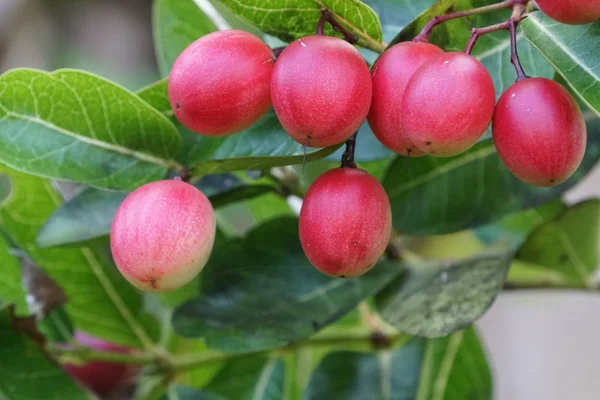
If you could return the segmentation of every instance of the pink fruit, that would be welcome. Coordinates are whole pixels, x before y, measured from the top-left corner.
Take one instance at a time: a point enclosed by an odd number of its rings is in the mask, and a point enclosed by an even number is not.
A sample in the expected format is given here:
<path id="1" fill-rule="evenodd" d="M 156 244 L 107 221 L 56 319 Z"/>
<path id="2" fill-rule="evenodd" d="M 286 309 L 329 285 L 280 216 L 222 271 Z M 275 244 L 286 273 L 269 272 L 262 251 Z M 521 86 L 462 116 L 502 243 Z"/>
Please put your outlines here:
<path id="1" fill-rule="evenodd" d="M 227 135 L 244 130 L 259 120 L 270 109 L 270 84 L 274 60 L 272 50 L 257 37 L 249 33 L 235 30 L 226 30 L 212 33 L 202 37 L 194 42 L 183 51 L 177 59 L 170 73 L 168 88 L 170 103 L 176 117 L 187 128 L 197 133 L 210 136 L 218 136 Z"/>
<path id="2" fill-rule="evenodd" d="M 540 9 L 551 18 L 557 21 L 567 24 L 586 24 L 594 21 L 600 18 L 600 0 L 537 0 L 537 3 Z"/>
<path id="3" fill-rule="evenodd" d="M 494 111 L 495 97 L 493 81 L 485 67 L 475 57 L 462 53 L 444 53 L 429 60 L 416 71 L 407 84 L 402 102 L 400 117 L 402 128 L 409 139 L 422 153 L 443 157 L 455 156 L 471 148 L 485 132 L 491 121 Z"/>
<path id="4" fill-rule="evenodd" d="M 585 153 L 587 133 L 583 115 L 574 99 L 560 84 L 546 78 L 529 78 L 514 84 L 499 98 L 493 121 L 493 137 L 498 152 L 503 162 L 513 174 L 526 183 L 538 186 L 551 186 L 561 183 L 570 177 L 579 166 Z"/>
<path id="5" fill-rule="evenodd" d="M 105 395 L 111 393 L 118 387 L 126 383 L 127 378 L 131 376 L 135 373 L 134 369 L 125 364 L 113 363 L 99 361 L 95 361 L 84 365 L 66 364 L 64 366 L 65 370 L 75 379 L 83 385 L 100 395 Z M 80 343 L 95 350 L 119 353 L 127 353 L 131 350 L 88 335 L 82 332 L 75 332 L 74 339 Z"/>
<path id="6" fill-rule="evenodd" d="M 356 168 L 337 168 L 323 174 L 310 186 L 303 203 L 299 220 L 299 231 L 301 244 L 308 259 L 318 270 L 328 275 L 344 278 L 352 278 L 363 274 L 375 264 L 383 253 L 388 243 L 391 231 L 391 213 L 389 200 L 381 184 L 373 177 L 364 171 Z"/>
<path id="7" fill-rule="evenodd" d="M 206 263 L 212 250 L 216 228 L 215 216 L 209 200 L 195 187 L 182 181 L 166 180 L 147 184 L 137 189 L 128 196 L 120 206 L 113 221 L 111 232 L 111 246 L 113 257 L 120 271 L 127 280 L 139 289 L 150 292 L 166 292 L 178 289 L 188 283 L 199 273 Z"/>
<path id="8" fill-rule="evenodd" d="M 428 43 L 402 42 L 395 45 L 382 54 L 373 66 L 371 70 L 373 85 L 373 97 L 368 119 L 371 128 L 378 139 L 388 148 L 399 154 L 414 157 L 423 155 L 408 138 L 402 129 L 400 112 L 405 89 L 408 82 L 418 68 L 424 63 L 434 57 L 443 53 L 443 49 Z"/>
<path id="9" fill-rule="evenodd" d="M 356 132 L 364 121 L 368 113 L 372 95 L 372 86 L 368 66 L 356 49 L 344 40 L 325 36 L 309 36 L 293 42 L 282 52 L 275 64 L 271 86 L 271 93 L 274 109 L 283 127 L 290 136 L 299 143 L 304 144 L 308 141 L 309 147 L 321 147 L 333 145 L 343 142 Z"/>

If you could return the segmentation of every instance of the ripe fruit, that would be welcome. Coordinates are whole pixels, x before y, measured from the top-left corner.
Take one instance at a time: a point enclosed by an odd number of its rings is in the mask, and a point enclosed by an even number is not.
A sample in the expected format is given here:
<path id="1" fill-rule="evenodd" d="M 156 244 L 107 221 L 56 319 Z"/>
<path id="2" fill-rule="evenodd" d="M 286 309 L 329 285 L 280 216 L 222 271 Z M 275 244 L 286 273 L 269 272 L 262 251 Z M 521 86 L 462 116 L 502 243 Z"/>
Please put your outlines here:
<path id="1" fill-rule="evenodd" d="M 577 104 L 570 94 L 559 84 L 546 78 L 529 78 L 514 84 L 499 99 L 493 121 L 493 138 L 500 157 L 511 172 L 524 182 L 538 186 L 551 186 L 561 183 L 570 177 L 580 164 L 585 152 L 587 134 L 584 118 Z"/>
<path id="2" fill-rule="evenodd" d="M 318 35 L 307 37 L 294 41 L 282 52 L 275 64 L 271 85 L 271 93 L 274 109 L 286 132 L 299 143 L 304 144 L 308 141 L 309 147 L 322 147 L 341 143 L 350 137 L 362 124 L 368 113 L 372 95 L 372 85 L 368 67 L 358 51 L 351 45 L 342 39 Z"/>
<path id="3" fill-rule="evenodd" d="M 270 84 L 274 60 L 272 50 L 257 37 L 249 33 L 235 30 L 226 30 L 212 33 L 204 36 L 194 42 L 183 51 L 177 59 L 171 71 L 168 86 L 168 93 L 172 109 L 178 120 L 189 129 L 197 133 L 210 136 L 218 136 L 227 135 L 241 131 L 249 127 L 261 118 L 270 109 Z"/>
<path id="4" fill-rule="evenodd" d="M 475 57 L 462 53 L 445 53 L 429 60 L 418 69 L 407 84 L 402 102 L 400 116 L 402 127 L 410 141 L 423 153 L 443 157 L 455 156 L 471 148 L 485 132 L 491 121 L 494 111 L 495 97 L 493 81 L 485 67 Z"/>
<path id="5" fill-rule="evenodd" d="M 372 67 L 371 72 L 373 84 L 373 97 L 368 119 L 371 128 L 378 139 L 388 148 L 399 154 L 414 157 L 423 155 L 408 138 L 401 127 L 401 117 L 400 110 L 405 89 L 408 82 L 418 68 L 424 63 L 434 57 L 443 53 L 443 49 L 428 43 L 402 42 L 395 45 L 381 55 Z"/>
<path id="6" fill-rule="evenodd" d="M 337 168 L 323 174 L 310 186 L 303 203 L 299 219 L 300 240 L 304 251 L 311 263 L 319 270 L 325 274 L 342 278 L 349 278 L 361 275 L 370 269 L 377 261 L 383 253 L 389 240 L 391 229 L 391 213 L 389 200 L 381 184 L 373 177 L 364 171 L 356 168 Z"/>
<path id="7" fill-rule="evenodd" d="M 551 18 L 557 21 L 567 24 L 584 24 L 592 22 L 600 18 L 600 0 L 537 0 L 537 3 L 540 9 Z"/>
<path id="8" fill-rule="evenodd" d="M 114 391 L 114 389 L 125 382 L 128 377 L 134 373 L 134 370 L 127 365 L 123 364 L 96 361 L 84 365 L 64 364 L 64 368 L 71 376 L 82 384 L 100 395 L 106 395 Z M 80 343 L 95 350 L 119 353 L 126 353 L 130 350 L 88 335 L 82 332 L 76 331 L 73 338 Z"/>
<path id="9" fill-rule="evenodd" d="M 195 187 L 182 181 L 166 180 L 147 184 L 135 190 L 121 204 L 114 218 L 111 230 L 111 248 L 114 259 L 120 271 L 127 280 L 139 289 L 149 292 L 166 292 L 178 289 L 192 280 L 206 264 L 213 246 L 216 228 L 215 216 L 209 200 Z"/>

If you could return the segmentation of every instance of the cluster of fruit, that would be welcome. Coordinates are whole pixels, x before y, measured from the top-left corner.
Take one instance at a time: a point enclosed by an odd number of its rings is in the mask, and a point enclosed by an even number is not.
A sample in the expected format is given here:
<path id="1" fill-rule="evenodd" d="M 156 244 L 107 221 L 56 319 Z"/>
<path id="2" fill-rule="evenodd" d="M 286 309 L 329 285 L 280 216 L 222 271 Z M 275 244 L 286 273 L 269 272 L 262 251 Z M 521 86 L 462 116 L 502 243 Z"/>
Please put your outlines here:
<path id="1" fill-rule="evenodd" d="M 431 44 L 418 41 L 397 43 L 382 54 L 370 70 L 359 52 L 345 40 L 318 34 L 297 40 L 287 46 L 277 58 L 269 47 L 257 37 L 247 32 L 229 30 L 209 34 L 192 43 L 176 60 L 169 78 L 168 94 L 175 116 L 187 128 L 202 135 L 221 136 L 243 131 L 264 116 L 272 106 L 285 131 L 297 142 L 309 147 L 321 147 L 339 144 L 349 139 L 367 118 L 374 133 L 384 145 L 399 154 L 412 157 L 427 155 L 446 157 L 458 155 L 475 145 L 491 124 L 494 142 L 501 158 L 512 173 L 525 182 L 540 186 L 551 186 L 566 180 L 579 166 L 586 148 L 586 128 L 582 113 L 572 96 L 552 79 L 521 77 L 496 101 L 494 83 L 484 65 L 467 53 L 447 52 Z M 142 290 L 162 292 L 177 289 L 190 281 L 204 266 L 211 252 L 215 234 L 215 218 L 210 202 L 200 191 L 185 182 L 175 180 L 150 183 L 133 192 L 119 208 L 111 229 L 111 247 L 116 264 L 127 279 Z M 343 278 L 361 275 L 374 265 L 385 249 L 391 233 L 391 214 L 389 200 L 381 184 L 374 178 L 351 163 L 325 173 L 307 191 L 299 218 L 300 241 L 312 265 L 326 274 Z M 552 3 L 539 0 L 552 13 Z"/>

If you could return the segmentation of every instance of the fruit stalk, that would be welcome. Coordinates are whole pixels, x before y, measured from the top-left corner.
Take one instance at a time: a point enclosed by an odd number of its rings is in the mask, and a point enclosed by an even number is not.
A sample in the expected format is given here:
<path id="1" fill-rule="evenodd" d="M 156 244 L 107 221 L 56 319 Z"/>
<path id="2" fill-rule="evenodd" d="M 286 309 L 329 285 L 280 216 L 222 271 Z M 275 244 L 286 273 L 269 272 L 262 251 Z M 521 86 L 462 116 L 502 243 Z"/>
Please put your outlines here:
<path id="1" fill-rule="evenodd" d="M 359 40 L 357 36 L 353 34 L 349 31 L 335 19 L 331 13 L 326 7 L 322 7 L 321 10 L 322 15 L 317 25 L 316 34 L 321 36 L 324 35 L 324 29 L 325 23 L 329 23 L 335 31 L 339 32 L 343 35 L 345 40 L 351 44 L 357 44 Z"/>
<path id="2" fill-rule="evenodd" d="M 469 16 L 492 12 L 514 7 L 516 5 L 526 6 L 529 0 L 506 0 L 499 3 L 489 5 L 472 9 L 443 15 L 434 17 L 431 21 L 429 21 L 417 36 L 412 40 L 416 42 L 429 42 L 429 37 L 435 27 L 449 20 L 461 18 Z"/>
<path id="3" fill-rule="evenodd" d="M 357 166 L 354 159 L 355 155 L 355 150 L 356 142 L 358 131 L 352 135 L 346 142 L 346 148 L 343 154 L 342 153 L 341 167 L 356 168 Z"/>

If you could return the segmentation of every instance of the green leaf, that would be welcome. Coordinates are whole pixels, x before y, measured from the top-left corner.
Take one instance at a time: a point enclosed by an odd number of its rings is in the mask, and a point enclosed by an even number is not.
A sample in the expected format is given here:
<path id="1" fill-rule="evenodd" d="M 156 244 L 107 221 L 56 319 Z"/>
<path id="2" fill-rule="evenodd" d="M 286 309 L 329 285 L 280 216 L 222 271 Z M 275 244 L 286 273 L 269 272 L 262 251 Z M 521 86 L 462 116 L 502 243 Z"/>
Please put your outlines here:
<path id="1" fill-rule="evenodd" d="M 388 42 L 392 40 L 397 34 L 420 14 L 428 8 L 432 6 L 437 0 L 405 0 L 401 1 L 391 0 L 364 0 L 364 2 L 372 8 L 375 12 L 379 16 L 383 30 L 383 39 Z"/>
<path id="2" fill-rule="evenodd" d="M 432 340 L 417 338 L 411 340 L 399 349 L 392 351 L 382 351 L 374 353 L 336 352 L 328 354 L 314 372 L 303 400 L 337 399 L 344 400 L 384 399 L 405 400 L 463 400 L 467 399 L 492 400 L 492 384 L 490 371 L 482 347 L 473 328 L 463 331 L 457 332 L 448 337 Z"/>
<path id="3" fill-rule="evenodd" d="M 33 262 L 46 271 L 64 290 L 69 300 L 66 309 L 77 327 L 97 337 L 125 346 L 140 347 L 151 342 L 150 337 L 156 326 L 154 321 L 149 321 L 142 308 L 142 295 L 122 277 L 108 256 L 105 242 L 99 242 L 76 248 L 42 249 L 35 246 L 36 237 L 45 220 L 52 214 L 61 203 L 61 199 L 48 181 L 0 166 L 0 172 L 11 178 L 13 185 L 11 197 L 0 208 L 0 225 L 13 243 L 26 252 Z"/>
<path id="4" fill-rule="evenodd" d="M 200 391 L 189 388 L 181 387 L 176 388 L 176 394 L 180 400 L 280 400 L 284 398 L 284 382 L 285 372 L 283 360 L 276 358 L 269 358 L 261 356 L 257 356 L 250 358 L 244 358 L 228 362 L 220 372 L 215 376 L 211 382 Z"/>
<path id="5" fill-rule="evenodd" d="M 54 400 L 59 399 L 84 400 L 89 398 L 59 366 L 47 358 L 40 348 L 39 344 L 15 330 L 8 309 L 0 310 L 0 371 L 0 400 Z"/>
<path id="6" fill-rule="evenodd" d="M 521 25 L 525 36 L 531 43 L 548 61 L 590 107 L 600 114 L 600 61 L 600 53 L 597 49 L 600 45 L 600 21 L 586 25 L 568 25 L 559 23 L 551 19 L 540 12 L 533 12 Z"/>
<path id="7" fill-rule="evenodd" d="M 61 205 L 48 219 L 40 230 L 37 239 L 38 246 L 45 248 L 55 246 L 80 242 L 109 234 L 113 218 L 119 206 L 129 193 L 86 188 L 70 200 Z M 209 197 L 215 209 L 237 202 L 251 199 L 275 191 L 274 186 L 258 185 L 242 186 L 242 182 L 228 174 L 206 177 L 194 185 Z M 228 186 L 233 188 L 226 190 Z"/>
<path id="8" fill-rule="evenodd" d="M 4 238 L 0 235 L 0 276 L 3 276 L 0 280 L 0 305 L 3 301 L 9 304 L 15 304 L 16 308 L 16 315 L 28 315 L 28 309 L 26 299 L 26 294 L 21 283 L 21 270 L 19 260 L 11 254 L 9 245 Z M 0 225 L 0 233 L 2 233 L 3 227 Z"/>
<path id="9" fill-rule="evenodd" d="M 10 195 L 11 187 L 10 179 L 4 176 L 0 175 L 0 204 Z"/>
<path id="10" fill-rule="evenodd" d="M 249 352 L 277 348 L 309 337 L 325 326 L 343 316 L 362 300 L 374 294 L 400 272 L 398 265 L 382 262 L 363 277 L 345 280 L 327 277 L 310 265 L 303 252 L 299 241 L 297 219 L 281 218 L 266 223 L 249 233 L 246 238 L 227 242 L 214 250 L 208 265 L 203 272 L 202 287 L 204 295 L 182 306 L 174 312 L 173 323 L 176 332 L 186 337 L 204 336 L 209 347 L 226 352 Z"/>
<path id="11" fill-rule="evenodd" d="M 376 295 L 375 302 L 384 320 L 403 332 L 424 337 L 438 337 L 447 335 L 471 324 L 483 315 L 491 305 L 502 288 L 509 267 L 514 255 L 512 251 L 505 251 L 494 254 L 485 254 L 463 260 L 408 266 L 404 273 Z"/>
<path id="12" fill-rule="evenodd" d="M 568 208 L 555 218 L 538 227 L 529 237 L 517 254 L 517 259 L 535 265 L 558 272 L 568 281 L 583 284 L 592 283 L 593 275 L 598 265 L 598 250 L 600 223 L 600 200 L 595 199 L 583 202 Z"/>
<path id="13" fill-rule="evenodd" d="M 44 336 L 46 340 L 55 342 L 64 343 L 72 341 L 74 332 L 74 326 L 69 316 L 64 307 L 61 306 L 51 311 L 49 315 L 39 322 L 38 327 L 40 331 Z"/>
<path id="14" fill-rule="evenodd" d="M 221 0 L 225 5 L 245 20 L 255 25 L 264 32 L 277 37 L 287 42 L 315 34 L 317 24 L 321 16 L 320 8 L 324 6 L 331 10 L 337 20 L 352 32 L 358 36 L 362 45 L 376 50 L 382 47 L 381 43 L 383 37 L 381 25 L 378 16 L 370 7 L 358 0 L 278 0 L 266 2 L 262 0 Z M 341 36 L 330 27 L 327 27 L 325 33 L 332 36 Z"/>
<path id="15" fill-rule="evenodd" d="M 283 129 L 273 110 L 251 127 L 242 132 L 222 137 L 212 137 L 196 134 L 184 128 L 174 119 L 167 95 L 167 80 L 165 79 L 140 90 L 139 96 L 159 111 L 172 118 L 174 123 L 178 125 L 182 135 L 184 144 L 183 153 L 178 156 L 179 161 L 190 168 L 193 175 L 202 175 L 243 170 L 259 170 L 273 167 L 299 164 L 303 163 L 304 147 L 292 139 Z M 321 149 L 307 148 L 307 162 L 327 157 L 341 146 L 332 146 Z"/>
<path id="16" fill-rule="evenodd" d="M 600 119 L 590 116 L 587 127 L 589 135 L 585 157 L 580 167 L 567 182 L 552 188 L 539 188 L 524 183 L 513 176 L 503 164 L 495 150 L 493 142 L 489 140 L 480 143 L 470 150 L 456 157 L 448 158 L 423 157 L 411 160 L 408 174 L 405 170 L 405 158 L 398 157 L 391 166 L 384 180 L 384 186 L 390 198 L 394 227 L 403 233 L 423 235 L 449 233 L 491 222 L 518 211 L 539 205 L 558 197 L 578 182 L 594 167 L 600 156 Z"/>
<path id="17" fill-rule="evenodd" d="M 216 24 L 220 24 L 220 16 L 210 18 L 193 0 L 155 0 L 153 8 L 153 24 L 155 47 L 160 71 L 163 76 L 167 76 L 176 59 L 183 50 L 194 40 L 219 29 Z M 198 3 L 210 8 L 216 12 L 208 0 L 202 0 Z"/>
<path id="18" fill-rule="evenodd" d="M 415 399 L 418 390 L 419 378 L 424 352 L 425 339 L 414 339 L 397 350 L 393 351 L 382 351 L 374 353 L 362 353 L 346 351 L 342 352 L 335 352 L 328 354 L 314 372 L 304 395 L 303 400 L 335 399 L 340 400 L 378 399 L 411 400 Z"/>
<path id="19" fill-rule="evenodd" d="M 164 177 L 169 169 L 181 169 L 172 159 L 180 149 L 180 139 L 174 126 L 170 121 L 136 96 L 120 86 L 88 73 L 72 70 L 59 70 L 52 73 L 28 69 L 16 69 L 4 73 L 0 78 L 0 161 L 13 168 L 29 173 L 50 178 L 82 182 L 93 186 L 125 190 L 134 188 L 144 183 Z"/>

